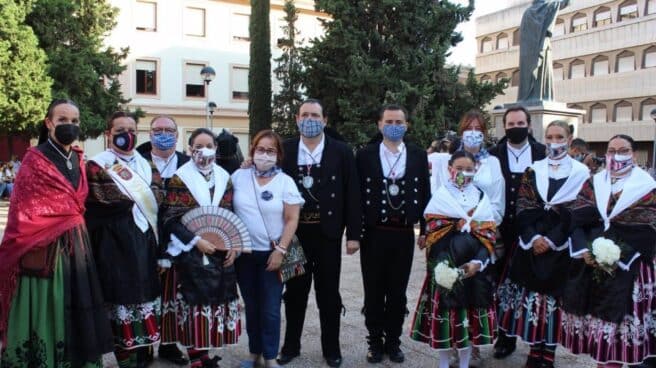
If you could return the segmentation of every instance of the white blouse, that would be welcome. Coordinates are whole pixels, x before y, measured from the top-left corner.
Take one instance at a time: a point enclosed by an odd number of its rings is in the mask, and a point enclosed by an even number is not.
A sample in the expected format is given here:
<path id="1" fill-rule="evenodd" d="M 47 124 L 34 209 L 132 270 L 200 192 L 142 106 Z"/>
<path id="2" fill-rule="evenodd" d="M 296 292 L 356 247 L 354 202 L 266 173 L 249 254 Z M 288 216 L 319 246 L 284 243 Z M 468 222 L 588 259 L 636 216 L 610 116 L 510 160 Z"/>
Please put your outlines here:
<path id="1" fill-rule="evenodd" d="M 254 251 L 271 251 L 270 240 L 278 240 L 282 235 L 284 227 L 283 203 L 290 205 L 304 204 L 304 200 L 292 178 L 282 172 L 275 175 L 271 181 L 264 185 L 260 186 L 255 179 L 252 168 L 236 170 L 231 176 L 234 190 L 233 205 L 234 211 L 246 225 L 250 234 Z M 263 200 L 262 195 L 267 190 L 273 197 L 269 200 Z"/>

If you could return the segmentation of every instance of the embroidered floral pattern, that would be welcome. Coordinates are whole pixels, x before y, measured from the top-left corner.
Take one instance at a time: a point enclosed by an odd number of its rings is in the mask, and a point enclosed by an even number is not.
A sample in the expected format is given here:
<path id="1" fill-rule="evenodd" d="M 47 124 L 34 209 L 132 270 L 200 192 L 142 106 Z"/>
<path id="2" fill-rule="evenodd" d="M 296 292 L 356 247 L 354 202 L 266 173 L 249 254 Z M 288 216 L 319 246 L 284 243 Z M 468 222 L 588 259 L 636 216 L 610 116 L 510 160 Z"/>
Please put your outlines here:
<path id="1" fill-rule="evenodd" d="M 114 335 L 115 345 L 126 348 L 131 348 L 144 345 L 152 345 L 160 340 L 160 333 L 158 327 L 158 323 L 160 307 L 160 301 L 159 298 L 151 302 L 133 305 L 108 305 L 108 314 Z"/>

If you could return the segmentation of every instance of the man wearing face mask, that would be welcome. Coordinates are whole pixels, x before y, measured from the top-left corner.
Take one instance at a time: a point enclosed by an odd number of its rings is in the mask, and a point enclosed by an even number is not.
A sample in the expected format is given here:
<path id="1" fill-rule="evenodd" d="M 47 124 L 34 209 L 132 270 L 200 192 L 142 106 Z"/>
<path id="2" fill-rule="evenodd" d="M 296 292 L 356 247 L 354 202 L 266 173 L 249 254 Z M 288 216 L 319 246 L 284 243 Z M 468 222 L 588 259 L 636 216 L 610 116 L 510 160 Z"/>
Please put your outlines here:
<path id="1" fill-rule="evenodd" d="M 589 149 L 588 145 L 584 140 L 580 138 L 575 138 L 577 139 L 573 139 L 568 151 L 568 154 L 574 159 L 580 162 L 583 162 L 585 158 L 588 154 Z"/>
<path id="2" fill-rule="evenodd" d="M 497 264 L 497 279 L 501 278 L 507 267 L 513 251 L 517 245 L 518 237 L 518 231 L 516 227 L 516 202 L 521 179 L 525 171 L 533 162 L 544 159 L 546 155 L 546 146 L 536 141 L 529 133 L 531 120 L 528 111 L 521 104 L 507 109 L 503 117 L 503 121 L 506 135 L 488 152 L 498 158 L 505 181 L 505 190 L 506 208 L 502 224 L 498 227 L 503 243 L 503 254 L 498 254 L 500 260 Z M 507 336 L 500 329 L 495 346 L 494 357 L 498 359 L 504 358 L 511 354 L 516 349 L 516 338 Z"/>
<path id="3" fill-rule="evenodd" d="M 142 156 L 156 168 L 162 178 L 164 185 L 164 190 L 166 190 L 166 185 L 177 169 L 189 161 L 189 157 L 181 152 L 175 150 L 177 142 L 178 136 L 177 124 L 172 117 L 165 115 L 161 115 L 153 118 L 150 123 L 150 142 L 142 144 L 137 150 L 146 145 L 150 144 L 150 150 L 144 150 Z M 188 361 L 175 343 L 171 344 L 161 343 L 159 349 L 159 357 L 178 365 L 186 365 Z M 163 286 L 172 282 L 171 278 L 170 267 L 171 263 L 169 257 L 165 257 L 159 260 L 160 270 L 160 279 Z M 143 349 L 139 353 L 138 360 L 149 361 L 153 361 L 153 353 L 152 349 Z M 162 242 L 160 246 L 164 255 L 168 244 L 161 236 Z M 165 304 L 171 300 L 162 299 L 162 308 L 165 308 Z M 163 298 L 169 296 L 162 293 Z"/>
<path id="4" fill-rule="evenodd" d="M 347 253 L 352 254 L 359 250 L 361 218 L 359 183 L 352 151 L 347 145 L 324 134 L 326 119 L 320 100 L 308 99 L 301 104 L 296 118 L 301 137 L 288 140 L 284 143 L 285 156 L 282 166 L 284 172 L 294 179 L 305 201 L 301 211 L 297 234 L 307 257 L 306 273 L 287 282 L 284 297 L 286 317 L 287 322 L 284 342 L 278 361 L 281 365 L 288 363 L 300 355 L 301 346 L 300 342 L 311 283 L 314 278 L 317 303 L 320 318 L 322 351 L 328 365 L 337 368 L 343 363 L 339 343 L 340 313 L 343 307 L 339 290 L 341 262 L 341 238 L 346 227 Z"/>
<path id="5" fill-rule="evenodd" d="M 398 363 L 404 362 L 404 355 L 400 347 L 400 340 L 407 302 L 406 293 L 414 252 L 414 225 L 418 222 L 422 223 L 417 244 L 424 245 L 423 211 L 430 198 L 430 185 L 427 156 L 421 148 L 403 141 L 408 127 L 407 112 L 402 106 L 391 104 L 381 109 L 377 126 L 383 137 L 382 141 L 375 141 L 358 151 L 356 158 L 364 215 L 362 236 L 361 265 L 363 275 L 365 324 L 369 333 L 367 361 L 371 363 L 381 363 L 384 354 L 388 355 L 391 361 Z"/>

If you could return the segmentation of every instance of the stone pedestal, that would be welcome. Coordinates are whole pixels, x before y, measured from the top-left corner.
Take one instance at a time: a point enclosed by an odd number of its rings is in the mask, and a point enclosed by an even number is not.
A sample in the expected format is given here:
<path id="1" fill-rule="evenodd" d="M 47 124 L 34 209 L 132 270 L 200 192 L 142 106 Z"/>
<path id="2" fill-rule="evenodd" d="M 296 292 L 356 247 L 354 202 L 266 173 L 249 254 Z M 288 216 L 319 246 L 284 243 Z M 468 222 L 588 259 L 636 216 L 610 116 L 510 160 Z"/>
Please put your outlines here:
<path id="1" fill-rule="evenodd" d="M 545 130 L 548 124 L 555 120 L 563 120 L 574 126 L 574 137 L 578 137 L 579 127 L 583 122 L 583 118 L 586 112 L 585 110 L 568 108 L 565 103 L 553 101 L 543 101 L 538 104 L 534 104 L 529 106 L 525 106 L 531 115 L 531 129 L 533 137 L 540 142 L 544 141 Z M 516 106 L 516 104 L 506 104 L 501 108 L 494 109 L 491 113 L 494 123 L 494 135 L 498 140 L 505 135 L 503 120 L 503 115 L 509 107 Z"/>

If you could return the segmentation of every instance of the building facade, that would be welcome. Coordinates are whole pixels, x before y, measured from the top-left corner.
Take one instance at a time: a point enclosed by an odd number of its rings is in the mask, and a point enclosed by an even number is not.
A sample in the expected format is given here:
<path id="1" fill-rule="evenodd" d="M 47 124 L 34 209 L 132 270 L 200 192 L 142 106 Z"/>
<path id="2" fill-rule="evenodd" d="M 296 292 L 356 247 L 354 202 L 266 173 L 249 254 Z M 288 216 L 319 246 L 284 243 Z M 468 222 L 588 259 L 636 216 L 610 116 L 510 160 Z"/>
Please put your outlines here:
<path id="1" fill-rule="evenodd" d="M 649 115 L 656 105 L 656 0 L 576 0 L 559 12 L 552 39 L 555 100 L 567 103 L 567 107 L 585 110 L 583 122 L 575 134 L 590 143 L 592 150 L 601 156 L 605 151 L 606 142 L 615 134 L 628 134 L 636 140 L 638 145 L 637 162 L 642 165 L 652 165 L 653 147 L 656 131 L 656 125 Z M 476 75 L 484 82 L 507 78 L 509 82 L 504 95 L 497 96 L 491 103 L 490 107 L 515 102 L 517 97 L 519 69 L 519 27 L 523 13 L 532 1 L 525 0 L 505 9 L 476 19 L 477 37 Z M 494 121 L 498 134 L 502 134 L 500 121 Z"/>
<path id="2" fill-rule="evenodd" d="M 226 127 L 239 137 L 242 150 L 246 152 L 249 143 L 248 132 L 248 77 L 250 40 L 249 29 L 250 1 L 246 0 L 110 0 L 111 4 L 119 9 L 116 26 L 104 42 L 115 49 L 129 47 L 129 55 L 124 62 L 127 68 L 120 78 L 123 95 L 131 101 L 124 107 L 134 110 L 140 107 L 147 115 L 140 120 L 138 140 L 141 144 L 148 140 L 148 122 L 155 116 L 163 114 L 174 116 L 179 126 L 178 150 L 184 150 L 187 146 L 187 139 L 194 129 L 211 125 L 214 131 L 219 132 Z M 324 14 L 315 12 L 313 0 L 295 0 L 299 14 L 296 25 L 300 32 L 299 38 L 305 43 L 323 33 L 318 19 L 325 18 Z M 277 46 L 277 39 L 284 37 L 281 28 L 284 24 L 283 0 L 272 0 L 270 17 L 272 54 L 274 59 L 282 53 Z M 89 156 L 105 149 L 105 136 L 83 142 Z M 199 73 L 204 66 L 211 66 L 216 72 L 215 78 L 207 85 Z M 218 108 L 210 115 L 207 108 L 209 102 L 214 102 Z M 277 84 L 274 79 L 273 86 L 275 91 Z"/>

